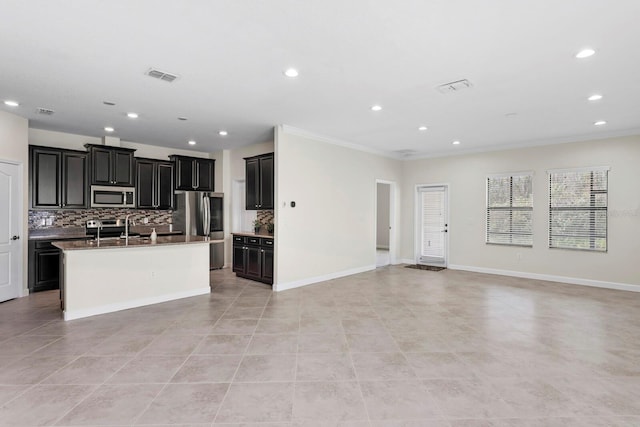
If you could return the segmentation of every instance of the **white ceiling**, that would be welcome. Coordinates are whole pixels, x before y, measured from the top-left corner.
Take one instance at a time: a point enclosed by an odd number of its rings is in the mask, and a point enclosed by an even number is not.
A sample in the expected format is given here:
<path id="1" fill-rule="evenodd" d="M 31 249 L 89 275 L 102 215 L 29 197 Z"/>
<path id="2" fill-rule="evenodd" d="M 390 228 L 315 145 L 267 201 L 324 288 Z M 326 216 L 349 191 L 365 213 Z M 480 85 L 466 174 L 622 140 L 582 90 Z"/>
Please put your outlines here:
<path id="1" fill-rule="evenodd" d="M 116 127 L 114 135 L 124 140 L 187 149 L 186 140 L 196 139 L 195 151 L 212 151 L 271 140 L 273 125 L 284 124 L 387 153 L 413 149 L 417 155 L 436 155 L 636 133 L 640 128 L 640 24 L 640 0 L 485 0 L 481 2 L 470 0 L 192 0 L 184 1 L 146 0 L 3 0 L 1 5 L 0 46 L 0 99 L 21 102 L 17 108 L 0 105 L 4 110 L 29 118 L 31 127 L 95 136 L 104 136 L 104 126 Z M 463 92 L 444 95 L 435 90 L 439 84 L 466 78 L 475 86 Z M 181 76 L 170 84 L 144 75 L 150 66 Z M 593 47 L 597 54 L 579 61 L 574 55 L 584 47 Z M 282 75 L 286 67 L 297 67 L 301 75 L 293 80 Z M 56 110 L 53 116 L 36 115 L 37 106 Z M 605 95 L 599 102 L 586 101 L 593 92 Z M 141 114 L 137 121 L 125 117 L 130 110 Z M 374 103 L 384 107 L 379 113 L 369 110 Z M 224 139 L 216 133 L 222 128 L 230 133 Z M 607 120 L 606 126 L 593 126 L 595 120 Z M 420 124 L 430 127 L 428 131 L 417 131 Z M 114 101 L 116 106 L 104 106 L 103 101 Z"/>

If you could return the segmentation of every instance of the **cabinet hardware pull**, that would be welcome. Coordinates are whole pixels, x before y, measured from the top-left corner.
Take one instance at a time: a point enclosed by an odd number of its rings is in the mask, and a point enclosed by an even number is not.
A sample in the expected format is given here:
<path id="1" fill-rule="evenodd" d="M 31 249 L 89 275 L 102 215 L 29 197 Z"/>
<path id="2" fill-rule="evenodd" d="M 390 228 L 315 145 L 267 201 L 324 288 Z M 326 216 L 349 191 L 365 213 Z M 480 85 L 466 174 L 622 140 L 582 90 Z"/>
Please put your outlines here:
<path id="1" fill-rule="evenodd" d="M 20 238 L 21 237 L 17 235 L 13 235 L 15 236 L 12 236 L 12 240 L 19 240 Z"/>

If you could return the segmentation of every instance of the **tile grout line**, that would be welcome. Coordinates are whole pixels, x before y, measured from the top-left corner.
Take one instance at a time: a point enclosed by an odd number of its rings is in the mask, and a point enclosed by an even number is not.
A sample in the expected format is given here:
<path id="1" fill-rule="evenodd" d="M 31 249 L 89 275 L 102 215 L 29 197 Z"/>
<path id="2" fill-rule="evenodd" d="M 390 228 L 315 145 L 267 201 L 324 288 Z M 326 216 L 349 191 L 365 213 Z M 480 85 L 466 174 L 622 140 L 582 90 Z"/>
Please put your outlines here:
<path id="1" fill-rule="evenodd" d="M 212 427 L 216 422 L 217 418 L 224 403 L 229 393 L 234 382 L 235 377 L 241 365 L 245 355 L 251 343 L 254 334 L 252 334 L 251 338 L 245 347 L 241 355 L 240 360 L 230 380 L 226 391 L 222 399 L 221 399 L 215 414 L 211 422 Z M 223 313 L 219 320 L 223 317 L 226 312 L 240 297 L 241 292 L 247 287 L 246 283 L 240 293 L 234 300 L 227 308 Z M 256 326 L 257 329 L 257 323 Z M 255 328 L 254 331 L 255 334 Z"/>

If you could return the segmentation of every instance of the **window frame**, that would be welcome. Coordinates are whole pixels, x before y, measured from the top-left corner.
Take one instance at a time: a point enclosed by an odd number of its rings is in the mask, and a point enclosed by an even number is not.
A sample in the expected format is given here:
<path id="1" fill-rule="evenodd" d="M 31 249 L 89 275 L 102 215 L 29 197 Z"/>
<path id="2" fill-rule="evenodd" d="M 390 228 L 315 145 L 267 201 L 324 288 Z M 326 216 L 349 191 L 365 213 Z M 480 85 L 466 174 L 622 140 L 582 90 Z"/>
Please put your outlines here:
<path id="1" fill-rule="evenodd" d="M 611 169 L 609 166 L 598 166 L 596 167 L 587 167 L 563 169 L 555 169 L 547 170 L 548 180 L 548 248 L 555 250 L 566 250 L 581 251 L 597 253 L 607 253 L 609 248 L 608 241 L 608 231 L 609 183 L 609 173 Z M 564 246 L 556 246 L 552 245 L 552 236 L 559 237 L 552 234 L 552 212 L 560 212 L 562 211 L 567 212 L 571 211 L 580 212 L 588 211 L 590 215 L 590 227 L 593 231 L 590 230 L 589 239 L 589 248 L 584 248 Z M 565 174 L 568 173 L 590 173 L 590 205 L 582 207 L 566 207 L 560 208 L 552 206 L 552 190 L 551 186 L 553 174 Z M 595 212 L 605 212 L 605 232 L 604 236 L 595 236 Z M 606 190 L 594 190 L 594 172 L 605 172 Z M 595 206 L 597 194 L 606 194 L 606 207 Z M 604 250 L 595 248 L 595 239 L 603 237 L 605 244 Z"/>
<path id="2" fill-rule="evenodd" d="M 485 244 L 492 245 L 522 247 L 532 248 L 534 241 L 533 211 L 534 205 L 534 177 L 535 175 L 533 171 L 524 171 L 518 172 L 490 174 L 485 177 L 485 193 L 486 197 L 485 208 Z M 490 212 L 493 211 L 510 211 L 509 218 L 510 222 L 509 227 L 509 233 L 502 233 L 509 236 L 510 242 L 489 242 L 489 235 L 494 233 L 489 233 L 490 217 Z M 509 178 L 509 207 L 489 207 L 489 183 L 492 178 Z M 531 205 L 526 207 L 513 207 L 513 177 L 530 177 L 531 181 Z M 520 211 L 531 212 L 531 234 L 514 233 L 513 228 L 513 211 Z M 514 234 L 522 236 L 530 235 L 531 239 L 531 244 L 513 243 L 513 238 Z"/>

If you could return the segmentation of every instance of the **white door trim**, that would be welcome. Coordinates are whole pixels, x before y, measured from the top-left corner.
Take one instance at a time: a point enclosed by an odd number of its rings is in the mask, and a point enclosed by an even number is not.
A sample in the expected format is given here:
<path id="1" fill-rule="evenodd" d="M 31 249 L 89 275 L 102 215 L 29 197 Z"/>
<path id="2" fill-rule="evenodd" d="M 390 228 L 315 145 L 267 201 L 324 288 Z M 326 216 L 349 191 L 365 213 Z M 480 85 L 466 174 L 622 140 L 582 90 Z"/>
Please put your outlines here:
<path id="1" fill-rule="evenodd" d="M 19 227 L 18 234 L 21 238 L 13 243 L 18 245 L 18 256 L 19 258 L 17 275 L 18 287 L 17 297 L 22 297 L 28 295 L 28 289 L 26 285 L 26 273 L 27 269 L 26 262 L 26 242 L 28 239 L 28 231 L 25 225 L 24 196 L 24 163 L 18 161 L 0 158 L 0 163 L 11 165 L 17 167 L 17 175 L 18 191 L 16 196 L 17 200 L 17 212 Z"/>
<path id="2" fill-rule="evenodd" d="M 421 251 L 420 248 L 420 241 L 419 232 L 421 229 L 421 204 L 418 189 L 424 187 L 444 187 L 446 191 L 446 213 L 445 220 L 448 225 L 448 231 L 446 236 L 445 253 L 445 262 L 444 266 L 448 267 L 450 260 L 450 235 L 451 231 L 450 212 L 450 206 L 451 192 L 449 183 L 430 183 L 428 184 L 416 184 L 414 187 L 414 227 L 413 231 L 414 245 L 414 253 L 413 262 L 418 265 Z"/>
<path id="3" fill-rule="evenodd" d="M 397 228 L 396 217 L 397 219 L 396 211 L 397 207 L 396 194 L 396 182 L 387 180 L 377 179 L 376 178 L 374 186 L 374 220 L 373 224 L 374 238 L 374 261 L 375 259 L 375 237 L 377 233 L 377 184 L 387 184 L 390 186 L 389 201 L 389 222 L 390 226 L 389 237 L 389 256 L 391 265 L 397 264 L 397 245 L 396 238 L 397 234 L 396 232 Z"/>

